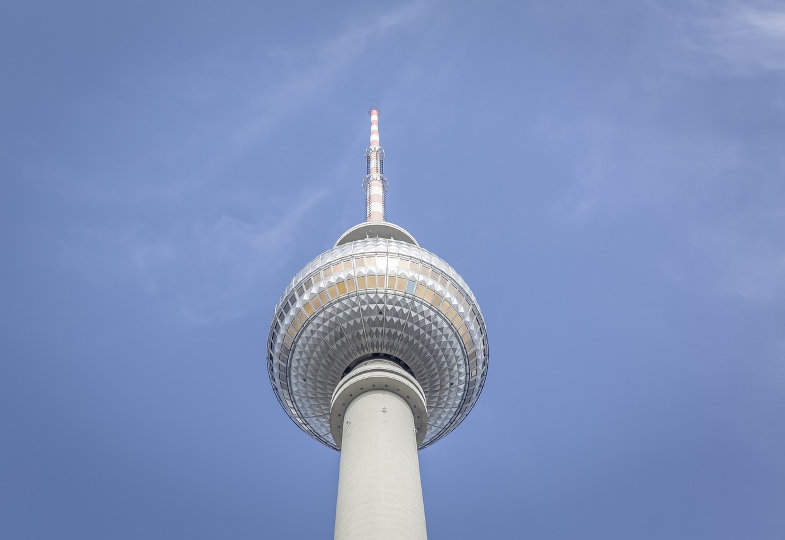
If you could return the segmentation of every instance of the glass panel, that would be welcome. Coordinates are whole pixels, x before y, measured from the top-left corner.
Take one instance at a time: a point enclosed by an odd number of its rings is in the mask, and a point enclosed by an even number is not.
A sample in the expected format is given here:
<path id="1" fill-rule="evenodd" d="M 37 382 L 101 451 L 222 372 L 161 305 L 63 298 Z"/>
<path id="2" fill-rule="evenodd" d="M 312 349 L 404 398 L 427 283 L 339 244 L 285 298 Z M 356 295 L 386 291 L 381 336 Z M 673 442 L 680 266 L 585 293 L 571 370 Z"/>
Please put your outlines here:
<path id="1" fill-rule="evenodd" d="M 346 286 L 346 282 L 339 282 L 337 285 L 337 290 L 339 295 L 343 295 L 346 294 L 347 290 Z"/>
<path id="2" fill-rule="evenodd" d="M 355 281 L 352 279 L 348 280 L 347 279 L 346 283 L 348 287 L 348 291 L 351 292 L 355 291 L 356 289 Z"/>
<path id="3" fill-rule="evenodd" d="M 407 286 L 407 282 L 406 278 L 398 277 L 396 281 L 396 289 L 402 292 L 405 292 Z"/>
<path id="4" fill-rule="evenodd" d="M 369 275 L 366 280 L 368 288 L 375 288 L 376 286 L 376 276 L 374 275 Z"/>
<path id="5" fill-rule="evenodd" d="M 321 291 L 319 294 L 319 298 L 321 299 L 322 303 L 326 304 L 328 302 L 329 298 L 326 292 L 327 291 Z"/>
<path id="6" fill-rule="evenodd" d="M 432 300 L 435 292 L 430 289 L 426 289 L 426 291 L 423 298 L 428 302 L 430 303 Z"/>
<path id="7" fill-rule="evenodd" d="M 365 289 L 366 287 L 366 277 L 364 276 L 359 276 L 357 279 L 358 284 L 357 282 L 358 289 Z"/>
<path id="8" fill-rule="evenodd" d="M 418 284 L 415 293 L 417 297 L 423 298 L 425 294 L 426 289 L 427 290 L 425 286 L 421 284 Z"/>
<path id="9" fill-rule="evenodd" d="M 311 303 L 312 302 L 309 302 L 305 304 L 303 308 L 306 313 L 308 316 L 312 315 L 315 309 Z"/>
<path id="10" fill-rule="evenodd" d="M 327 292 L 330 298 L 333 299 L 337 297 L 338 295 L 337 289 L 336 285 L 331 285 L 333 286 L 328 287 Z"/>

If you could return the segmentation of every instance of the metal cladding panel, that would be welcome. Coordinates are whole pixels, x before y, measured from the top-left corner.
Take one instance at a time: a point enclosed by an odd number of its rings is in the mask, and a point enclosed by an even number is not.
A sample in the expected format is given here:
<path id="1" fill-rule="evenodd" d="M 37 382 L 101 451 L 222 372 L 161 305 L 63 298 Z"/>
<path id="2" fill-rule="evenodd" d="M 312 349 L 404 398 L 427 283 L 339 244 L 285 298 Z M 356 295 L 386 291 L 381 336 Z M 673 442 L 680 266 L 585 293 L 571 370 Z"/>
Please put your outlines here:
<path id="1" fill-rule="evenodd" d="M 410 367 L 426 395 L 428 414 L 428 428 L 421 447 L 428 446 L 454 429 L 469 412 L 479 396 L 487 374 L 488 346 L 485 326 L 477 303 L 465 282 L 445 261 L 417 246 L 392 239 L 370 238 L 337 246 L 313 259 L 294 278 L 277 304 L 270 331 L 267 350 L 268 373 L 277 398 L 286 412 L 300 428 L 329 447 L 336 448 L 329 426 L 330 399 L 347 366 L 358 358 L 373 354 L 387 354 L 401 359 Z"/>

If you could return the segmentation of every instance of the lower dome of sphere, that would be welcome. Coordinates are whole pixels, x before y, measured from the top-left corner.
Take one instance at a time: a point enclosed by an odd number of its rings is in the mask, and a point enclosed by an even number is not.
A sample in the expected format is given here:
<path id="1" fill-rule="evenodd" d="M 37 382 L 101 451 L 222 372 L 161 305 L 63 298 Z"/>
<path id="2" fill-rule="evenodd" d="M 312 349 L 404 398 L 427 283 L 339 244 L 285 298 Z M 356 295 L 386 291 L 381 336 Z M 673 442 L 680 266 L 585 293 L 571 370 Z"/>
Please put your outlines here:
<path id="1" fill-rule="evenodd" d="M 486 377 L 488 362 L 488 345 L 485 327 L 479 308 L 469 288 L 456 272 L 443 260 L 414 244 L 386 238 L 368 238 L 339 245 L 317 257 L 298 273 L 287 288 L 277 306 L 269 334 L 267 355 L 268 373 L 276 396 L 284 409 L 300 428 L 329 447 L 337 448 L 330 431 L 330 399 L 339 381 L 351 363 L 369 355 L 383 355 L 399 359 L 409 367 L 426 395 L 428 418 L 426 434 L 421 447 L 428 446 L 454 429 L 466 416 L 478 398 Z"/>

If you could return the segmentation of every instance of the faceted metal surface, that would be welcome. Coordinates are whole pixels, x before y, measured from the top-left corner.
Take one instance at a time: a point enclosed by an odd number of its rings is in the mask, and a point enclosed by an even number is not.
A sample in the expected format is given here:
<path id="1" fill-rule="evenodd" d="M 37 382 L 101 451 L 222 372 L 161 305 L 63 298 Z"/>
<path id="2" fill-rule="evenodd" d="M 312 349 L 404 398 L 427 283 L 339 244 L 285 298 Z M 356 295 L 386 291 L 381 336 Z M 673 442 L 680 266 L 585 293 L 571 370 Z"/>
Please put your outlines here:
<path id="1" fill-rule="evenodd" d="M 330 399 L 347 366 L 356 359 L 371 354 L 388 354 L 403 360 L 411 369 L 426 395 L 428 414 L 428 428 L 421 448 L 431 444 L 451 431 L 465 418 L 479 396 L 486 377 L 488 362 L 488 345 L 485 326 L 478 306 L 468 286 L 445 261 L 415 245 L 385 238 L 368 238 L 334 247 L 313 260 L 295 276 L 276 307 L 268 341 L 267 357 L 269 377 L 277 398 L 286 412 L 302 430 L 331 448 L 337 448 L 330 432 Z"/>

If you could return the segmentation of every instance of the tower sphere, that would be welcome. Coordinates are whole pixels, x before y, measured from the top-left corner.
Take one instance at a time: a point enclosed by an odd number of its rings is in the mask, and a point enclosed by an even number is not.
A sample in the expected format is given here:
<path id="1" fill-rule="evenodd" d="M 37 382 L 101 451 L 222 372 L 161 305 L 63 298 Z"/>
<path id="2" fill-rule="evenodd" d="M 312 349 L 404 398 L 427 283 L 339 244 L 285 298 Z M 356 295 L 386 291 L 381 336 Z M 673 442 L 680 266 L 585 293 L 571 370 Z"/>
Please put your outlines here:
<path id="1" fill-rule="evenodd" d="M 368 221 L 348 230 L 333 247 L 314 259 L 295 275 L 276 306 L 267 344 L 268 374 L 277 399 L 290 417 L 302 430 L 331 448 L 340 448 L 331 431 L 331 399 L 342 378 L 366 360 L 382 358 L 392 361 L 415 377 L 426 397 L 427 421 L 424 434 L 418 432 L 417 441 L 420 448 L 430 445 L 450 432 L 466 417 L 478 398 L 484 384 L 488 365 L 488 343 L 484 321 L 472 292 L 455 270 L 439 257 L 421 247 L 409 233 L 394 224 L 383 221 Z M 408 400 L 416 396 L 401 396 Z"/>

